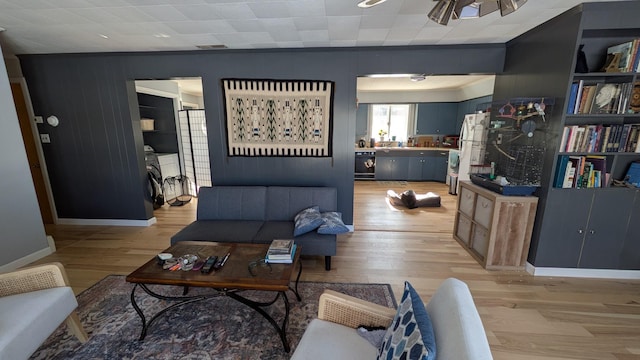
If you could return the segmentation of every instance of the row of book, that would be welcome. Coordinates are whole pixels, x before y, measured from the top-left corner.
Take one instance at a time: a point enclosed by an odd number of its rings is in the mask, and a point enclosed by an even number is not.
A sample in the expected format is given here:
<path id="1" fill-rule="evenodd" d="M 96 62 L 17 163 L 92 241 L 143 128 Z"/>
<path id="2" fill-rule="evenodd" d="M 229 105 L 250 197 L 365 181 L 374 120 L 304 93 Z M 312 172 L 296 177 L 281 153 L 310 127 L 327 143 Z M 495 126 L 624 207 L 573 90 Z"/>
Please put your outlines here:
<path id="1" fill-rule="evenodd" d="M 556 171 L 554 187 L 559 188 L 595 188 L 606 187 L 609 182 L 609 173 L 606 172 L 606 156 L 574 156 L 564 155 L 560 157 Z"/>
<path id="2" fill-rule="evenodd" d="M 626 42 L 608 47 L 607 51 L 607 55 L 620 54 L 620 56 L 617 68 L 619 72 L 640 72 L 640 55 L 638 50 L 640 46 L 640 39 L 634 39 Z"/>
<path id="3" fill-rule="evenodd" d="M 637 113 L 637 107 L 631 107 L 631 103 L 634 87 L 640 87 L 640 82 L 614 83 L 593 82 L 592 83 L 582 80 L 572 83 L 571 90 L 567 112 L 569 114 L 622 114 Z"/>
<path id="4" fill-rule="evenodd" d="M 295 255 L 296 247 L 297 247 L 293 240 L 285 239 L 274 239 L 268 249 L 264 260 L 268 263 L 282 263 L 287 264 L 292 263 Z"/>
<path id="5" fill-rule="evenodd" d="M 589 153 L 612 152 L 633 152 L 640 153 L 640 124 L 615 124 L 613 125 L 583 125 L 565 126 L 560 145 L 559 152 L 584 152 Z"/>

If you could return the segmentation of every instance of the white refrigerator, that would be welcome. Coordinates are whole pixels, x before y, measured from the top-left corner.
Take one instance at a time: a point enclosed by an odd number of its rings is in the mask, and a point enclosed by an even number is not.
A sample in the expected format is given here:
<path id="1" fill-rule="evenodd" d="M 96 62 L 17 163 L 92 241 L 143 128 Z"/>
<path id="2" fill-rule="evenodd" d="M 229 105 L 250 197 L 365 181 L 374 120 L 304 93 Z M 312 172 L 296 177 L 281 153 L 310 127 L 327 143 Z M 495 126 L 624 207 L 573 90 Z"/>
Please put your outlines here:
<path id="1" fill-rule="evenodd" d="M 458 181 L 466 181 L 470 180 L 469 174 L 472 173 L 484 172 L 486 165 L 484 162 L 487 137 L 490 119 L 489 113 L 478 113 L 474 114 L 466 114 L 460 132 L 458 170 Z"/>

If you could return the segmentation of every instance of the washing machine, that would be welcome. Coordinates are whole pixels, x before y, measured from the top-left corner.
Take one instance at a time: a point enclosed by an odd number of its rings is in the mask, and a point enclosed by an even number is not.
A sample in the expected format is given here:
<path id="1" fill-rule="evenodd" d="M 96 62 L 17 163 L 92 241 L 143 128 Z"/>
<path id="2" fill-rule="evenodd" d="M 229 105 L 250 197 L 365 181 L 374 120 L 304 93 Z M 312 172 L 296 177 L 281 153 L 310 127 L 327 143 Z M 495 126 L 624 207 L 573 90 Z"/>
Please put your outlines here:
<path id="1" fill-rule="evenodd" d="M 162 177 L 160 165 L 157 155 L 152 147 L 144 144 L 145 160 L 148 182 L 148 194 L 155 210 L 159 208 L 164 204 L 164 198 L 162 190 Z"/>

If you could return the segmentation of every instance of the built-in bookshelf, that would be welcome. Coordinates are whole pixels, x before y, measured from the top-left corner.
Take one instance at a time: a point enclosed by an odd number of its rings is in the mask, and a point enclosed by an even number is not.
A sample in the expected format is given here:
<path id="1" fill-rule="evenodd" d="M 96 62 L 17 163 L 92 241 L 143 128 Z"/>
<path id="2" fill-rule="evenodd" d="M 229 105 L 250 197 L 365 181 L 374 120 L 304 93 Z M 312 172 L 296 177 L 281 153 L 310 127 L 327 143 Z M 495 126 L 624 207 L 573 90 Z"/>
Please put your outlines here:
<path id="1" fill-rule="evenodd" d="M 588 73 L 573 73 L 564 117 L 564 125 L 556 160 L 556 167 L 553 184 L 553 188 L 601 188 L 624 183 L 626 173 L 631 163 L 640 160 L 640 98 L 640 78 L 636 72 L 614 72 L 595 71 Z M 617 36 L 609 40 L 611 46 L 607 46 L 598 36 L 601 50 L 600 58 L 605 58 L 611 47 L 620 41 Z M 604 70 L 607 60 L 602 60 L 606 63 L 598 70 Z M 601 49 L 606 45 L 606 52 Z M 629 39 L 631 43 L 637 41 Z"/>
<path id="2" fill-rule="evenodd" d="M 640 11 L 640 2 L 623 1 L 611 3 L 584 3 L 508 44 L 509 55 L 505 66 L 510 72 L 505 76 L 497 76 L 494 98 L 519 90 L 522 95 L 541 94 L 556 98 L 556 112 L 548 115 L 545 130 L 548 134 L 545 150 L 541 186 L 536 194 L 539 200 L 528 260 L 534 267 L 604 269 L 640 269 L 640 222 L 636 221 L 640 213 L 640 189 L 623 182 L 633 162 L 640 161 L 640 155 L 633 146 L 640 124 L 640 115 L 634 108 L 634 91 L 640 80 L 640 75 L 629 67 L 611 66 L 610 49 L 625 43 L 639 44 L 640 30 L 637 15 Z M 599 98 L 600 105 L 595 108 L 597 94 L 609 92 L 609 102 Z M 530 49 L 543 49 L 547 52 L 544 56 L 533 56 Z"/>

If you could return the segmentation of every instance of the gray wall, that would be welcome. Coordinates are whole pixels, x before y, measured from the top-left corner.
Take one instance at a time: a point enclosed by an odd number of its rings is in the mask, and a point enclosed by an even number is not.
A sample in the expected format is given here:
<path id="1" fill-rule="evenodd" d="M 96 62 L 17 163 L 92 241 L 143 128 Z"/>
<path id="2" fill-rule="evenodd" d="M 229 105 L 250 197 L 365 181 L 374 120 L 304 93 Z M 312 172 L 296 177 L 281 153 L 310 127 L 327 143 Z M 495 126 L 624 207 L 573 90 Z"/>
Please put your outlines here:
<path id="1" fill-rule="evenodd" d="M 36 114 L 57 114 L 62 124 L 51 132 L 52 143 L 44 149 L 59 217 L 66 218 L 127 219 L 149 219 L 152 215 L 152 205 L 144 199 L 145 175 L 140 127 L 133 83 L 134 79 L 164 79 L 172 77 L 202 77 L 207 121 L 213 184 L 310 185 L 338 187 L 339 208 L 346 223 L 353 223 L 353 151 L 356 123 L 356 76 L 376 73 L 427 73 L 442 74 L 501 73 L 506 49 L 503 44 L 490 45 L 278 50 L 234 51 L 194 51 L 190 52 L 20 56 L 22 69 L 28 82 Z M 265 158 L 227 157 L 225 138 L 224 111 L 219 79 L 228 77 L 243 78 L 304 79 L 330 80 L 335 82 L 333 125 L 333 158 Z"/>
<path id="2" fill-rule="evenodd" d="M 0 237 L 0 267 L 8 264 L 33 253 L 48 248 L 48 244 L 45 233 L 25 151 L 11 90 L 3 58 L 0 62 L 0 125 L 2 129 L 0 133 L 0 162 L 2 169 L 2 176 L 0 176 L 0 226 L 2 233 Z M 0 58 L 2 58 L 2 52 L 0 48 Z"/>

